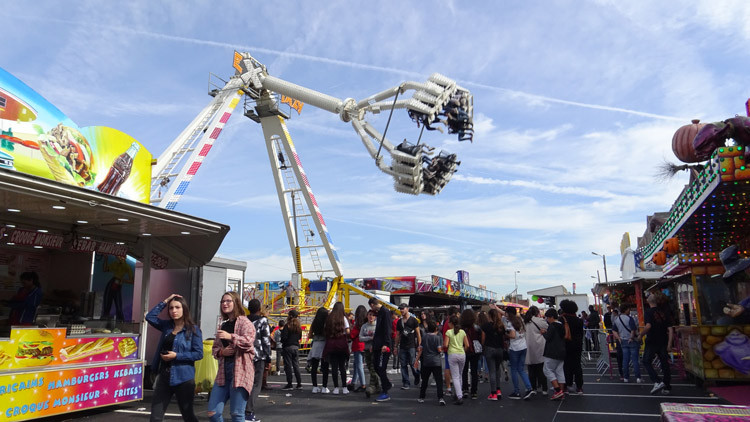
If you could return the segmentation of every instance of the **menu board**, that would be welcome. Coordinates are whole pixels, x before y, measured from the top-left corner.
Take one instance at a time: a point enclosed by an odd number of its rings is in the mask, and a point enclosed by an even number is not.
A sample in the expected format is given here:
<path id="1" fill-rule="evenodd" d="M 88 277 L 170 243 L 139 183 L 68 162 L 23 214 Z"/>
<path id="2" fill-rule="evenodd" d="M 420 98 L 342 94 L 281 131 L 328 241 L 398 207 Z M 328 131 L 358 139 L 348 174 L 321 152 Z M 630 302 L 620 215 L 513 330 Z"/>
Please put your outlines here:
<path id="1" fill-rule="evenodd" d="M 138 400 L 143 399 L 143 362 L 135 362 L 67 369 L 0 375 L 0 419 L 8 421 L 24 420 Z"/>
<path id="2" fill-rule="evenodd" d="M 139 335 L 129 335 L 106 337 L 66 338 L 66 328 L 23 328 L 17 327 L 12 329 L 9 341 L 0 342 L 0 374 L 9 371 L 16 371 L 27 368 L 43 368 L 87 363 L 108 362 L 126 359 L 136 359 L 138 355 Z"/>

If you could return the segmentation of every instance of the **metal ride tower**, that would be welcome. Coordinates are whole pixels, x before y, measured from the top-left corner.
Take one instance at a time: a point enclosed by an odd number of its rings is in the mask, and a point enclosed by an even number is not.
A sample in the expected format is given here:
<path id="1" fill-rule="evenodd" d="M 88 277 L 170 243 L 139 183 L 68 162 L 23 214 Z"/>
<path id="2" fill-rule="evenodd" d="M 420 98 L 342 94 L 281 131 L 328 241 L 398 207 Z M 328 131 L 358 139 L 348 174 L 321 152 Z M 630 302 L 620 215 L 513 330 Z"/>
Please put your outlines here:
<path id="1" fill-rule="evenodd" d="M 457 134 L 459 140 L 473 140 L 473 97 L 469 91 L 458 86 L 453 80 L 438 74 L 431 75 L 425 83 L 405 82 L 359 101 L 349 98 L 342 100 L 269 75 L 265 66 L 248 54 L 235 52 L 233 66 L 237 72 L 223 86 L 209 82 L 209 92 L 214 98 L 158 158 L 152 181 L 152 204 L 173 210 L 239 102 L 245 96 L 245 116 L 261 125 L 287 233 L 291 253 L 294 258 L 295 270 L 292 279 L 299 293 L 298 303 L 305 303 L 305 291 L 310 278 L 331 279 L 332 283 L 324 306 L 330 308 L 343 284 L 341 262 L 284 121 L 290 117 L 281 104 L 286 104 L 300 112 L 304 103 L 339 115 L 342 121 L 350 122 L 379 170 L 394 177 L 394 189 L 399 192 L 416 195 L 424 193 L 436 196 L 448 182 L 459 164 L 455 154 L 439 152 L 421 142 L 421 132 L 415 145 L 405 141 L 396 146 L 386 138 L 390 117 L 382 134 L 365 119 L 368 113 L 406 109 L 413 120 L 424 129 L 433 130 L 433 125 L 446 125 L 449 134 Z M 412 97 L 399 99 L 406 91 L 413 91 Z M 384 161 L 385 154 L 390 155 L 390 164 Z"/>

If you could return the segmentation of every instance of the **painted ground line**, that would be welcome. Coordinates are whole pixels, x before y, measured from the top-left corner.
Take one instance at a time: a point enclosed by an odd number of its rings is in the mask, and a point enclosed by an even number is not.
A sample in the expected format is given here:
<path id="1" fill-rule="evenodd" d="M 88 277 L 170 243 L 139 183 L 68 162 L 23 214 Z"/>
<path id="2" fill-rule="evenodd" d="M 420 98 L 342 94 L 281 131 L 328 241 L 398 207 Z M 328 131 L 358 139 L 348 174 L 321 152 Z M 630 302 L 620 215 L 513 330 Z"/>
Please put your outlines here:
<path id="1" fill-rule="evenodd" d="M 559 411 L 556 413 L 565 414 L 575 414 L 590 415 L 613 416 L 623 416 L 644 417 L 661 417 L 661 414 L 649 414 L 627 413 L 601 412 L 585 411 Z"/>
<path id="2" fill-rule="evenodd" d="M 649 382 L 640 383 L 609 382 L 590 382 L 586 384 L 595 385 L 610 385 L 633 386 L 651 386 L 654 384 Z M 695 384 L 671 384 L 672 387 L 695 387 Z"/>
<path id="3" fill-rule="evenodd" d="M 666 399 L 664 398 L 673 399 L 688 399 L 715 400 L 719 400 L 719 397 L 715 396 L 714 397 L 706 396 L 678 396 L 658 394 L 652 395 L 642 395 L 620 394 L 589 393 L 585 393 L 582 395 L 587 396 L 614 397 L 631 398 L 653 398 Z"/>
<path id="4" fill-rule="evenodd" d="M 151 412 L 149 411 L 130 410 L 124 409 L 117 409 L 113 411 L 117 413 L 139 414 L 146 415 L 150 415 Z M 182 418 L 181 414 L 167 413 L 165 413 L 165 416 L 169 417 L 173 417 Z"/>

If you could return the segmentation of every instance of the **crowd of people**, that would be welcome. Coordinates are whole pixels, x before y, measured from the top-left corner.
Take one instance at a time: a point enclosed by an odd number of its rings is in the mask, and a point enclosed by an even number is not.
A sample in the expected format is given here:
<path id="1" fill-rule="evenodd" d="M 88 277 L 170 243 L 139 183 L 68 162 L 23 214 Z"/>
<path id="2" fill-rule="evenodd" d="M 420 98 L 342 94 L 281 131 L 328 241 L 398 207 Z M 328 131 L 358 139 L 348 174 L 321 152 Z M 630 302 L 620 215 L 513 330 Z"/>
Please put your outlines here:
<path id="1" fill-rule="evenodd" d="M 581 359 L 586 337 L 584 327 L 599 327 L 599 314 L 591 307 L 586 319 L 577 316 L 578 305 L 569 299 L 561 301 L 558 309 L 547 309 L 543 316 L 537 306 L 531 306 L 524 315 L 519 315 L 515 307 L 500 308 L 492 304 L 488 312 L 450 307 L 440 321 L 431 310 L 422 311 L 417 318 L 405 303 L 393 314 L 376 298 L 370 298 L 368 310 L 363 304 L 347 315 L 343 303 L 336 302 L 330 312 L 324 306 L 318 309 L 310 326 L 308 336 L 313 341 L 307 360 L 314 394 L 340 394 L 361 393 L 380 402 L 389 401 L 393 384 L 387 375 L 391 356 L 400 370 L 402 390 L 419 387 L 418 402 L 425 402 L 431 382 L 439 405 L 445 405 L 448 398 L 456 405 L 479 398 L 481 380 L 487 384 L 482 393 L 490 401 L 502 400 L 501 377 L 512 381 L 513 390 L 507 399 L 529 400 L 537 394 L 548 395 L 550 400 L 561 400 L 568 394 L 583 394 L 583 376 Z M 299 350 L 303 332 L 298 311 L 292 310 L 273 332 L 258 300 L 251 299 L 246 311 L 237 292 L 226 292 L 220 300 L 221 319 L 212 348 L 212 355 L 218 362 L 218 370 L 208 402 L 208 417 L 215 422 L 222 421 L 223 408 L 228 401 L 232 421 L 258 422 L 255 403 L 271 368 L 272 351 L 274 347 L 283 362 L 286 384 L 282 390 L 303 390 L 299 361 Z M 151 414 L 151 421 L 161 421 L 172 397 L 176 396 L 179 409 L 184 420 L 197 421 L 193 409 L 195 362 L 203 358 L 202 333 L 191 318 L 187 303 L 181 296 L 173 294 L 155 306 L 146 316 L 147 321 L 161 332 L 158 350 L 151 367 L 156 375 Z M 649 306 L 642 331 L 629 313 L 629 306 L 625 305 L 604 315 L 604 321 L 616 345 L 622 382 L 630 382 L 629 364 L 633 363 L 635 382 L 641 382 L 638 355 L 642 338 L 646 338 L 644 365 L 654 384 L 652 393 L 671 390 L 668 354 L 672 342 L 671 319 L 655 294 L 647 298 Z M 651 364 L 656 355 L 662 364 L 662 376 L 658 375 Z M 351 382 L 346 382 L 350 359 L 353 365 Z M 169 319 L 160 319 L 159 315 L 166 308 Z M 318 371 L 322 372 L 322 384 L 318 383 Z"/>

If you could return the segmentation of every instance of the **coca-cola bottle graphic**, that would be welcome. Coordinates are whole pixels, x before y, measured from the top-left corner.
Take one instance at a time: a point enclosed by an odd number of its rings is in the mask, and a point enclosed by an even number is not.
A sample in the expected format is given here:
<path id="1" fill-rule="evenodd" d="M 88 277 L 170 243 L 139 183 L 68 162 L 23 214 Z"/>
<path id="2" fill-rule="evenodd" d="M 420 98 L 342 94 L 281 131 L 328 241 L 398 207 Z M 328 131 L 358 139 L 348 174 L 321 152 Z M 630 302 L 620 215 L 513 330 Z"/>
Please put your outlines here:
<path id="1" fill-rule="evenodd" d="M 117 195 L 120 188 L 130 175 L 134 158 L 140 148 L 140 144 L 133 142 L 126 152 L 117 157 L 114 161 L 105 179 L 96 188 L 101 192 L 112 195 Z"/>

